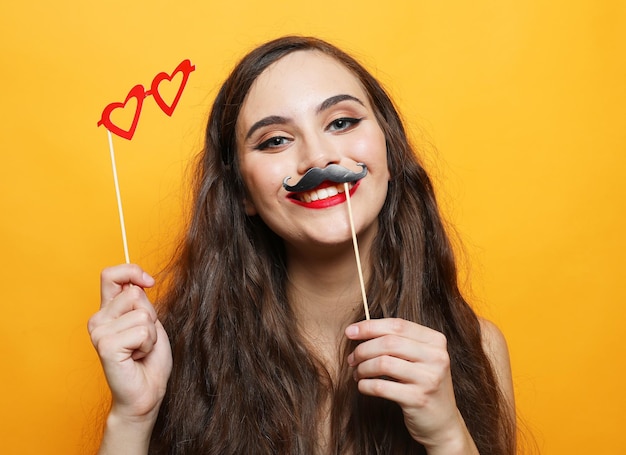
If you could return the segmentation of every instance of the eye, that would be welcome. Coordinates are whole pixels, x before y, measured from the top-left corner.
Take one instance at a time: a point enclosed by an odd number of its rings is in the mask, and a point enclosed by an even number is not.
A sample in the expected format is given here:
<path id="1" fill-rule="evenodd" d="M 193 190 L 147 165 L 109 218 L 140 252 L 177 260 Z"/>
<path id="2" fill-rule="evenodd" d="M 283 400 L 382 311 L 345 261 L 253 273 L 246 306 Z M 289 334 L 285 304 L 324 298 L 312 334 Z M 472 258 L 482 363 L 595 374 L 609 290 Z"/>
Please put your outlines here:
<path id="1" fill-rule="evenodd" d="M 343 118 L 339 118 L 334 120 L 328 125 L 327 130 L 330 131 L 336 131 L 341 132 L 349 129 L 361 122 L 362 119 L 358 118 L 353 118 L 345 117 Z"/>
<path id="2" fill-rule="evenodd" d="M 282 136 L 274 136 L 262 142 L 255 147 L 255 149 L 260 150 L 264 150 L 281 147 L 287 144 L 290 140 L 289 138 Z"/>

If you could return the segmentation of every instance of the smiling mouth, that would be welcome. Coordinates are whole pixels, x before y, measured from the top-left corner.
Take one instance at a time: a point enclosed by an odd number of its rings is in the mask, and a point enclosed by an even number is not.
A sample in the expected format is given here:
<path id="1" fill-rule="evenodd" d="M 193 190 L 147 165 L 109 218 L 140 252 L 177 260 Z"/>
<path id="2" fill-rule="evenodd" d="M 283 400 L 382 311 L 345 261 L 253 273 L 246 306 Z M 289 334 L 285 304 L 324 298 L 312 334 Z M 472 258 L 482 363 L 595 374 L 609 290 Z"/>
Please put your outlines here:
<path id="1" fill-rule="evenodd" d="M 293 193 L 289 195 L 290 198 L 306 204 L 314 202 L 326 200 L 338 195 L 345 193 L 345 188 L 343 183 L 324 182 L 324 183 L 313 190 L 309 191 Z M 350 190 L 354 187 L 355 183 L 349 181 L 348 186 Z"/>

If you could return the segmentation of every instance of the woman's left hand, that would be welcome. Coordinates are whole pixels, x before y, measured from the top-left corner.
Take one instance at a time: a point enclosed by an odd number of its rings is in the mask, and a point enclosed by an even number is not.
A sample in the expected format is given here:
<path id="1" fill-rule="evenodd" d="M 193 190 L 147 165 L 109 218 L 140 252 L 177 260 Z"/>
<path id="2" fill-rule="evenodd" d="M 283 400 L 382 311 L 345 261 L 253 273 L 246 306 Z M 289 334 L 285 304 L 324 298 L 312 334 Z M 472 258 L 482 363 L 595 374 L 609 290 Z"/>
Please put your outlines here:
<path id="1" fill-rule="evenodd" d="M 456 405 L 450 369 L 450 360 L 445 336 L 439 332 L 406 320 L 388 318 L 364 321 L 350 325 L 345 332 L 349 339 L 363 341 L 348 357 L 348 363 L 354 370 L 354 377 L 361 393 L 391 400 L 399 404 L 403 412 L 406 426 L 412 437 L 426 447 L 430 453 L 470 453 L 476 449 Z"/>

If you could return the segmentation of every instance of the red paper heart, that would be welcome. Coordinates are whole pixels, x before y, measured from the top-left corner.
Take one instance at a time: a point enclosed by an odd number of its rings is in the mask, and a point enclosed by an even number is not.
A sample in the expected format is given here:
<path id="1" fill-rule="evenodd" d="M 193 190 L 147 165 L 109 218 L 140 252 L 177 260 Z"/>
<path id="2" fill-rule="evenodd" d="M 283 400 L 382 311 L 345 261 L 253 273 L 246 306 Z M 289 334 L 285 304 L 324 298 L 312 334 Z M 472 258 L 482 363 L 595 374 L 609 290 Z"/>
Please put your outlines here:
<path id="1" fill-rule="evenodd" d="M 101 118 L 97 124 L 98 126 L 103 125 L 110 131 L 115 134 L 128 140 L 132 138 L 136 129 L 138 122 L 142 106 L 146 93 L 143 86 L 139 84 L 133 87 L 129 92 L 124 102 L 115 102 L 106 106 L 102 113 Z M 123 109 L 131 98 L 136 98 L 137 102 L 133 119 L 129 129 L 125 130 L 114 124 L 110 118 L 112 112 L 117 109 Z"/>
<path id="2" fill-rule="evenodd" d="M 191 64 L 190 60 L 187 59 L 182 61 L 170 75 L 164 72 L 162 72 L 156 75 L 152 82 L 151 89 L 148 93 L 152 95 L 163 112 L 170 116 L 172 115 L 179 101 L 190 74 L 195 68 L 195 66 Z M 178 72 L 183 72 L 183 77 L 175 97 L 171 104 L 169 105 L 165 102 L 158 90 L 161 83 L 165 80 L 172 81 L 175 76 Z"/>

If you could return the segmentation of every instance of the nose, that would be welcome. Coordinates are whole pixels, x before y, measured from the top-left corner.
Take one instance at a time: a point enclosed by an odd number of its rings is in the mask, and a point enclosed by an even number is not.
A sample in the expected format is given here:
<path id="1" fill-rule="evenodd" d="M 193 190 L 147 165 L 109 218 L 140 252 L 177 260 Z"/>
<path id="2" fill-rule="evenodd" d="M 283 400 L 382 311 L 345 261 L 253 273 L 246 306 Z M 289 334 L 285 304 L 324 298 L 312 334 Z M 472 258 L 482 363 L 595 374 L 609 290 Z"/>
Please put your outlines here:
<path id="1" fill-rule="evenodd" d="M 302 175 L 311 168 L 315 167 L 324 168 L 330 164 L 339 164 L 341 157 L 337 145 L 333 142 L 331 137 L 326 136 L 322 131 L 320 133 L 303 136 L 300 143 L 299 152 L 300 157 L 298 165 L 298 172 Z"/>

